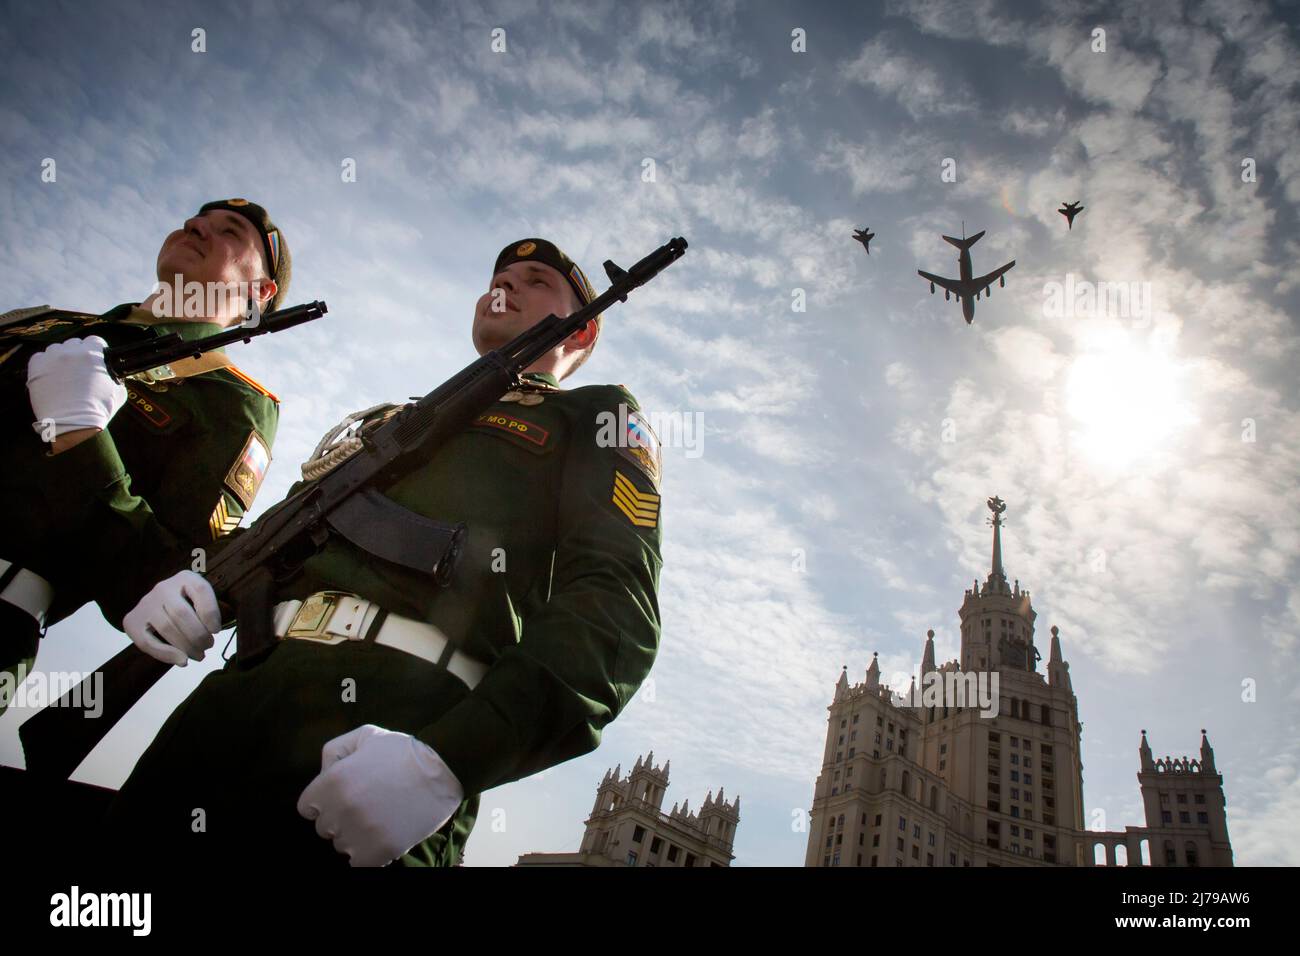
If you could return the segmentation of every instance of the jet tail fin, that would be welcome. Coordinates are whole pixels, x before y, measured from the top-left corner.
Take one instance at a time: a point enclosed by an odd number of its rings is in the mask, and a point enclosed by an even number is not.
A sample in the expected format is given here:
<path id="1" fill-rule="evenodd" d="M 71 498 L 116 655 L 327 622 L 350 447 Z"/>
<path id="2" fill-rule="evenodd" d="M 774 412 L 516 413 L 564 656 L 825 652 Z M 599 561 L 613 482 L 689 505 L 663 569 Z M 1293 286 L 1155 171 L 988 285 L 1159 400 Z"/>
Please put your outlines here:
<path id="1" fill-rule="evenodd" d="M 943 234 L 942 238 L 949 243 L 959 249 L 964 250 L 971 248 L 985 233 L 984 230 L 968 238 L 960 239 Z"/>

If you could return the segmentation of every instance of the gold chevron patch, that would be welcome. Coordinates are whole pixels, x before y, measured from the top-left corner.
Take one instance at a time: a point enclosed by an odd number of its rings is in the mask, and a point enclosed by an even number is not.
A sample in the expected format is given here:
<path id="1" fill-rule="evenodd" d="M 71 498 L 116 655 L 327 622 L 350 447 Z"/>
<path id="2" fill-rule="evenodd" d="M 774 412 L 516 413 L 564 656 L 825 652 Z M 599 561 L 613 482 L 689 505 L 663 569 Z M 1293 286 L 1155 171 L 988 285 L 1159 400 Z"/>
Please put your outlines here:
<path id="1" fill-rule="evenodd" d="M 209 527 L 214 540 L 233 531 L 240 523 L 240 517 L 230 515 L 225 496 L 222 495 L 209 521 Z"/>
<path id="2" fill-rule="evenodd" d="M 612 502 L 629 520 L 634 525 L 639 527 L 656 528 L 660 501 L 660 495 L 638 491 L 632 481 L 615 468 L 612 495 Z"/>

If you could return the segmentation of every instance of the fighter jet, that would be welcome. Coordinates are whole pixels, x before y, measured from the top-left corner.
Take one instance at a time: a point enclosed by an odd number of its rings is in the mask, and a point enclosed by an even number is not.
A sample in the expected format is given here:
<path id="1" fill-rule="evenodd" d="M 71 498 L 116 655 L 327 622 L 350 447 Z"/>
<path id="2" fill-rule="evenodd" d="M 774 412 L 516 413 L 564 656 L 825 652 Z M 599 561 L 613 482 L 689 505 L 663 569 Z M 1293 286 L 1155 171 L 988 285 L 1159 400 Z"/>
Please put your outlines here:
<path id="1" fill-rule="evenodd" d="M 930 281 L 930 292 L 934 295 L 936 285 L 943 286 L 946 301 L 954 294 L 958 297 L 967 324 L 972 323 L 974 312 L 974 302 L 978 300 L 982 291 L 986 295 L 991 295 L 991 284 L 996 279 L 1000 286 L 1005 286 L 1004 274 L 1016 264 L 1014 260 L 985 275 L 973 279 L 969 250 L 986 232 L 982 231 L 971 237 L 959 239 L 943 234 L 943 239 L 960 250 L 958 259 L 960 272 L 960 279 L 945 278 L 918 269 L 918 275 Z"/>
<path id="2" fill-rule="evenodd" d="M 853 238 L 862 244 L 868 255 L 870 254 L 869 245 L 870 240 L 874 238 L 875 234 L 868 231 L 869 227 L 866 227 L 860 230 L 855 228 Z"/>
<path id="3" fill-rule="evenodd" d="M 1067 218 L 1067 222 L 1068 228 L 1072 229 L 1073 218 L 1086 207 L 1080 206 L 1080 201 L 1076 201 L 1072 203 L 1064 203 L 1062 207 L 1057 211 Z"/>

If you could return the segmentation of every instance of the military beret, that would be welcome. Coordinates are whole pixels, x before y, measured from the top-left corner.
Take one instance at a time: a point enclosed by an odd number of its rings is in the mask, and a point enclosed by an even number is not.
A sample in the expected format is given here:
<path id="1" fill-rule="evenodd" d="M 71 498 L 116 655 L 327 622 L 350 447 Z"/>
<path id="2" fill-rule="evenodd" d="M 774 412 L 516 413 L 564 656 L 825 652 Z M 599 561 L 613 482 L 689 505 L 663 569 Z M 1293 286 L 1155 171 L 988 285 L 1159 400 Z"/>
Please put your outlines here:
<path id="1" fill-rule="evenodd" d="M 596 294 L 580 267 L 558 247 L 549 241 L 538 238 L 528 238 L 508 244 L 498 256 L 493 268 L 493 277 L 514 262 L 527 260 L 539 262 L 551 266 L 561 273 L 574 290 L 579 302 L 584 306 L 596 299 Z M 598 314 L 595 319 L 598 329 L 603 318 L 603 314 Z"/>
<path id="2" fill-rule="evenodd" d="M 242 198 L 234 198 L 206 203 L 199 209 L 198 216 L 213 210 L 226 210 L 242 216 L 255 226 L 261 238 L 268 276 L 276 282 L 277 292 L 269 304 L 267 311 L 273 311 L 279 308 L 288 291 L 291 277 L 292 265 L 290 252 L 281 232 L 271 220 L 264 207 Z"/>

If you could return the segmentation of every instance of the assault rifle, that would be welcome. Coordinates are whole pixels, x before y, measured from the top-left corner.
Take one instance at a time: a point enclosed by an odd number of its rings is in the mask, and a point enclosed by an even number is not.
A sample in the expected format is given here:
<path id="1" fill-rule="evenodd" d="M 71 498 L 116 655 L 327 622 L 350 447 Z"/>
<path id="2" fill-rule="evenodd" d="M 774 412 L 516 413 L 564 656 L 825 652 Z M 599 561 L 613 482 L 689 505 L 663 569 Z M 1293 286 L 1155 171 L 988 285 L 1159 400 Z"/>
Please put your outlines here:
<path id="1" fill-rule="evenodd" d="M 405 510 L 378 491 L 420 465 L 519 382 L 521 373 L 610 306 L 650 280 L 686 252 L 687 241 L 674 238 L 625 271 L 607 259 L 604 266 L 611 287 L 586 306 L 564 318 L 551 314 L 498 350 L 489 351 L 441 385 L 362 436 L 362 447 L 343 463 L 272 508 L 213 557 L 204 575 L 226 609 L 235 611 L 238 665 L 246 666 L 264 657 L 276 644 L 271 607 L 277 582 L 290 576 L 335 534 L 385 559 L 427 572 L 446 585 L 466 532 L 463 525 L 448 525 Z M 102 666 L 102 713 L 89 721 L 71 703 L 88 699 L 80 686 L 26 721 L 19 730 L 29 770 L 41 776 L 68 777 L 113 726 L 172 667 L 130 645 Z M 384 520 L 395 508 L 406 512 L 401 523 Z"/>
<path id="2" fill-rule="evenodd" d="M 113 379 L 119 382 L 129 375 L 152 370 L 183 358 L 196 358 L 206 352 L 241 340 L 247 342 L 253 337 L 286 329 L 318 318 L 328 312 L 325 301 L 316 301 L 261 315 L 253 324 L 239 326 L 200 339 L 185 341 L 175 332 L 134 343 L 105 348 L 105 363 Z"/>

